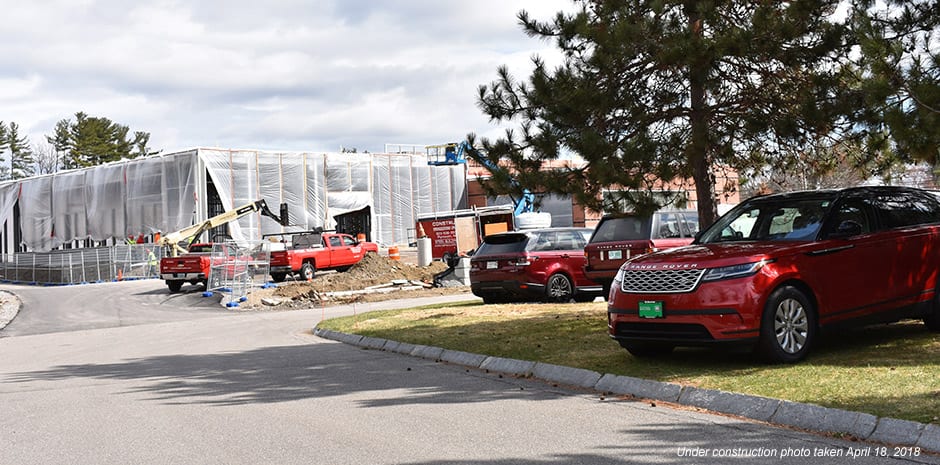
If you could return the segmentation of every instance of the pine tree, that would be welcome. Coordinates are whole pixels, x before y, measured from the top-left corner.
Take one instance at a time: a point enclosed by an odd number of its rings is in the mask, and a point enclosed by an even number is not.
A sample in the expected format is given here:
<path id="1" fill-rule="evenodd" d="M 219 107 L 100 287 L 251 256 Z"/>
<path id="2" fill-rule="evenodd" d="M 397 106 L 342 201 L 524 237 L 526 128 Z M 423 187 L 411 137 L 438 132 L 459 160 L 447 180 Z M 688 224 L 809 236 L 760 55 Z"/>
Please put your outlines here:
<path id="1" fill-rule="evenodd" d="M 11 156 L 11 175 L 12 179 L 20 179 L 33 176 L 35 172 L 35 162 L 32 150 L 29 145 L 28 138 L 24 135 L 20 136 L 19 126 L 15 123 L 11 121 L 7 137 L 9 149 Z"/>
<path id="2" fill-rule="evenodd" d="M 8 129 L 4 122 L 0 120 L 0 181 L 9 180 L 10 178 L 9 168 L 7 166 L 5 155 L 9 147 Z"/>
<path id="3" fill-rule="evenodd" d="M 77 168 L 71 157 L 65 156 L 69 151 L 71 146 L 70 141 L 70 122 L 67 118 L 57 122 L 53 136 L 46 135 L 46 140 L 52 147 L 61 163 L 63 168 L 68 169 Z"/>
<path id="4" fill-rule="evenodd" d="M 0 121 L 0 181 L 10 180 L 9 171 L 4 171 L 7 163 L 6 155 L 7 149 L 11 146 L 7 134 L 7 125 L 2 121 Z"/>
<path id="5" fill-rule="evenodd" d="M 135 131 L 133 140 L 129 139 L 130 127 L 113 122 L 109 118 L 91 117 L 81 111 L 75 114 L 75 121 L 64 119 L 58 122 L 53 136 L 46 136 L 48 142 L 54 146 L 55 150 L 63 154 L 63 167 L 68 169 L 94 166 L 105 163 L 158 153 L 151 151 L 146 147 L 150 134 L 146 132 Z"/>
<path id="6" fill-rule="evenodd" d="M 701 223 L 706 226 L 716 219 L 715 170 L 723 166 L 741 171 L 762 164 L 773 164 L 809 141 L 849 131 L 847 103 L 854 97 L 841 64 L 852 40 L 850 28 L 833 17 L 839 0 L 800 0 L 785 2 L 666 0 L 579 0 L 576 13 L 558 13 L 552 22 L 539 22 L 523 11 L 518 16 L 526 35 L 554 41 L 563 54 L 564 63 L 552 71 L 537 57 L 529 80 L 517 81 L 504 66 L 498 70 L 498 80 L 479 88 L 479 105 L 492 122 L 519 125 L 498 139 L 481 143 L 490 161 L 509 163 L 521 188 L 572 196 L 581 203 L 598 211 L 650 211 L 660 205 L 653 191 L 660 189 L 658 180 L 693 179 Z M 541 166 L 571 152 L 583 158 L 587 166 L 544 171 Z M 490 192 L 513 193 L 511 183 L 485 186 Z M 615 185 L 622 190 L 604 196 Z"/>
<path id="7" fill-rule="evenodd" d="M 859 78 L 865 105 L 859 105 L 859 119 L 865 126 L 869 146 L 876 150 L 889 151 L 902 162 L 926 162 L 940 168 L 940 55 L 933 44 L 940 28 L 940 3 L 936 0 L 888 0 L 886 6 L 872 0 L 859 0 L 859 7 L 852 19 L 860 40 L 862 52 L 854 66 Z"/>

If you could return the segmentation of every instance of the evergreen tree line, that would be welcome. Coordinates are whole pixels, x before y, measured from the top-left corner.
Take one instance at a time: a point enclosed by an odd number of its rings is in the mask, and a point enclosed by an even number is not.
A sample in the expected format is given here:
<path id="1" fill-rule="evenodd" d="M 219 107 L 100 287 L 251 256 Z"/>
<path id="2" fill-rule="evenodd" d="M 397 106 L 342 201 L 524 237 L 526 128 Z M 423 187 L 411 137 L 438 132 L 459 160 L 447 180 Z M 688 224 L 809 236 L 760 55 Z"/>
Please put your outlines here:
<path id="1" fill-rule="evenodd" d="M 92 117 L 82 112 L 77 112 L 74 119 L 63 119 L 57 122 L 53 134 L 45 136 L 47 145 L 31 145 L 27 136 L 22 133 L 18 124 L 14 122 L 7 124 L 0 120 L 0 181 L 20 179 L 36 175 L 54 173 L 61 169 L 74 169 L 94 166 L 123 159 L 130 159 L 159 153 L 148 148 L 150 133 L 139 131 L 131 132 L 128 126 L 117 123 L 103 117 Z"/>

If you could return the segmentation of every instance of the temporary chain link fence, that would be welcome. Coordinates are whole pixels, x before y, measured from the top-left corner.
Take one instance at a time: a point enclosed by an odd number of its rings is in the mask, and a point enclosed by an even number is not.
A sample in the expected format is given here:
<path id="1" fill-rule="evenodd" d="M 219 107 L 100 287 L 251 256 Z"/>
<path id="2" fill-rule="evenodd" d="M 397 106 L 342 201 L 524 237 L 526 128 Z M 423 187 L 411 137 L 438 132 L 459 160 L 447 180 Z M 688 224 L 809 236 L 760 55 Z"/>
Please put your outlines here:
<path id="1" fill-rule="evenodd" d="M 211 255 L 211 266 L 207 286 L 206 295 L 217 293 L 222 296 L 222 303 L 228 307 L 236 307 L 247 299 L 248 294 L 254 289 L 269 287 L 270 255 L 267 241 L 251 241 L 246 244 L 242 242 L 240 246 L 234 242 L 228 241 L 223 243 L 214 243 Z"/>
<path id="2" fill-rule="evenodd" d="M 159 262 L 163 255 L 163 248 L 155 244 L 124 244 L 107 247 L 72 249 L 59 251 L 13 254 L 8 261 L 0 261 L 0 280 L 5 283 L 44 285 L 60 285 L 93 283 L 126 280 L 155 278 L 159 277 Z"/>

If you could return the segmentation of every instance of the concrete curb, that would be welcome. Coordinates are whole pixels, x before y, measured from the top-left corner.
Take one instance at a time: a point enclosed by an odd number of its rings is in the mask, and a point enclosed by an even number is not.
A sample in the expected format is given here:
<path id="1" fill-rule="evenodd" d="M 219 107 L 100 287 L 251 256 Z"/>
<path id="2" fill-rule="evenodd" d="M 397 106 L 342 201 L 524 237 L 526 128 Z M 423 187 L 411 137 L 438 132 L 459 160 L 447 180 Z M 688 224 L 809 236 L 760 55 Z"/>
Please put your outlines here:
<path id="1" fill-rule="evenodd" d="M 20 299 L 13 293 L 6 291 L 0 291 L 0 330 L 6 327 L 18 314 L 22 306 Z"/>
<path id="2" fill-rule="evenodd" d="M 610 374 L 603 374 L 583 369 L 448 350 L 436 347 L 409 344 L 315 328 L 314 333 L 318 336 L 369 349 L 377 349 L 470 367 L 496 373 L 520 377 L 529 377 L 561 385 L 591 389 L 598 392 L 632 396 L 643 399 L 657 400 L 700 408 L 710 411 L 821 433 L 846 434 L 861 440 L 903 446 L 919 447 L 927 452 L 940 453 L 940 425 L 926 424 L 890 418 L 881 418 L 868 414 L 743 394 L 712 390 Z"/>
<path id="3" fill-rule="evenodd" d="M 718 412 L 735 415 L 762 421 L 771 422 L 771 419 L 778 410 L 781 403 L 780 400 L 715 390 L 704 389 L 688 386 L 683 388 L 678 400 L 680 404 L 693 406 Z"/>
<path id="4" fill-rule="evenodd" d="M 679 385 L 654 381 L 631 377 L 608 374 L 604 374 L 600 380 L 595 384 L 594 389 L 599 391 L 622 395 L 628 395 L 641 398 L 671 402 L 678 402 L 682 387 Z"/>

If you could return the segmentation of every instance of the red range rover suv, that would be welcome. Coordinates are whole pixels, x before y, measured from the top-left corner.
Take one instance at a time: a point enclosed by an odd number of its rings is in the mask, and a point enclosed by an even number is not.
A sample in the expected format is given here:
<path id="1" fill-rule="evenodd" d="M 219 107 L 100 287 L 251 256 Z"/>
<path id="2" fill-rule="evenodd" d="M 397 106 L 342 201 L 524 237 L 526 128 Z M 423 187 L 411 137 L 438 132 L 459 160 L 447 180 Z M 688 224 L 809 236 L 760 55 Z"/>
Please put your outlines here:
<path id="1" fill-rule="evenodd" d="M 494 234 L 486 237 L 471 259 L 470 276 L 472 292 L 488 303 L 506 302 L 516 300 L 536 300 L 566 302 L 572 299 L 579 301 L 590 301 L 601 294 L 601 286 L 585 277 L 583 271 L 584 260 L 583 249 L 592 231 L 588 228 L 546 228 Z"/>
<path id="2" fill-rule="evenodd" d="M 644 254 L 690 244 L 699 229 L 697 211 L 678 210 L 676 211 L 659 211 L 647 216 L 629 214 L 623 215 L 605 215 L 597 225 L 588 244 L 584 247 L 586 277 L 603 285 L 603 298 L 608 298 L 610 286 L 621 265 L 629 259 Z"/>
<path id="3" fill-rule="evenodd" d="M 691 246 L 641 256 L 624 263 L 614 281 L 608 306 L 608 334 L 637 357 L 664 354 L 681 345 L 701 345 L 724 342 L 753 344 L 769 362 L 790 363 L 804 359 L 814 345 L 821 328 L 841 325 L 892 322 L 907 318 L 922 318 L 930 330 L 940 331 L 940 298 L 938 276 L 940 249 L 940 201 L 928 191 L 896 187 L 859 187 L 840 190 L 807 191 L 756 197 L 741 203 L 700 234 Z"/>

